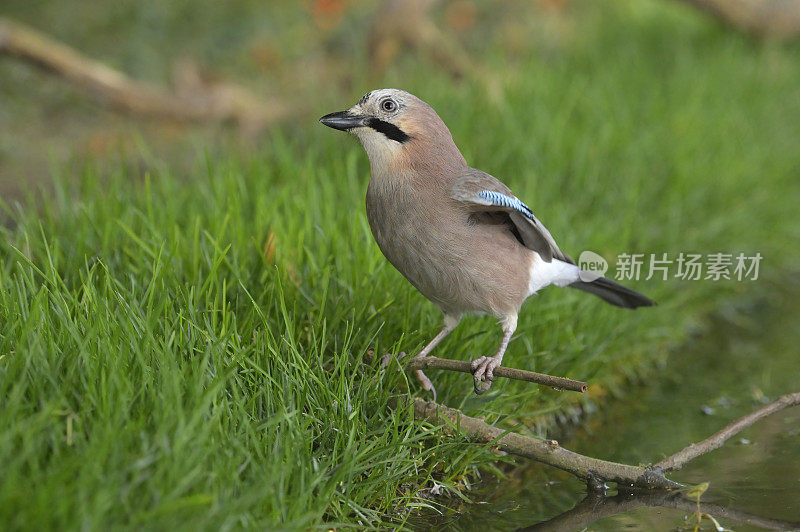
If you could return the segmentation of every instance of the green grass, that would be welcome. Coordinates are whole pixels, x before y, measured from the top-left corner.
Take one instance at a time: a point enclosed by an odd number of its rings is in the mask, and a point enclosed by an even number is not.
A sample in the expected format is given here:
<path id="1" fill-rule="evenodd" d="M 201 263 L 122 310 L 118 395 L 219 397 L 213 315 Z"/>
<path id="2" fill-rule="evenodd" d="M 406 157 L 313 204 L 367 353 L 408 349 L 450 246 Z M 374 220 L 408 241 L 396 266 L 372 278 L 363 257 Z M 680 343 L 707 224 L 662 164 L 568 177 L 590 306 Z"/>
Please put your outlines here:
<path id="1" fill-rule="evenodd" d="M 273 132 L 250 157 L 209 149 L 186 177 L 165 162 L 145 156 L 146 167 L 91 163 L 77 173 L 65 167 L 41 199 L 2 205 L 12 223 L 0 231 L 0 521 L 8 528 L 238 528 L 399 525 L 418 505 L 448 503 L 421 497 L 434 478 L 456 496 L 496 459 L 490 451 L 412 422 L 410 412 L 387 407 L 390 397 L 419 387 L 393 368 L 383 373 L 368 352 L 417 351 L 439 328 L 440 315 L 379 255 L 362 210 L 369 164 L 354 140 L 321 127 L 312 119 Z M 534 210 L 568 253 L 591 249 L 611 259 L 621 252 L 762 252 L 762 277 L 777 278 L 797 265 L 799 179 L 800 50 L 750 42 L 670 5 L 633 3 L 606 14 L 578 18 L 570 42 L 552 50 L 504 58 L 503 43 L 493 42 L 473 52 L 502 88 L 502 98 L 478 83 L 458 83 L 410 58 L 401 59 L 379 83 L 416 92 L 438 109 L 470 163 L 504 179 Z M 758 290 L 758 283 L 650 281 L 633 284 L 660 302 L 656 308 L 626 313 L 580 293 L 549 289 L 526 304 L 505 364 L 589 380 L 598 396 L 651 369 L 708 311 L 749 290 Z M 555 416 L 568 416 L 575 396 L 500 380 L 487 397 L 475 398 L 468 376 L 432 373 L 443 403 L 539 434 Z M 499 337 L 498 325 L 486 318 L 467 318 L 436 352 L 464 359 L 493 352 Z M 361 94 L 341 91 L 310 102 L 314 117 L 350 104 Z"/>

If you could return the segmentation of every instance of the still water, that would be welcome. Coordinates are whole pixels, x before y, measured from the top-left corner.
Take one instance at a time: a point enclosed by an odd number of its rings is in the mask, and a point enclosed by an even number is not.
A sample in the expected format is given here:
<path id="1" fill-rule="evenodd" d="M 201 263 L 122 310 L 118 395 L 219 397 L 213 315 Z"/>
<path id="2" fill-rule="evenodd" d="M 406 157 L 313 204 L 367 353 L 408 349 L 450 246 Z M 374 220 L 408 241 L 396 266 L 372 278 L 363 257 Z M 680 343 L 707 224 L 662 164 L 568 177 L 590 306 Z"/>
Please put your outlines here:
<path id="1" fill-rule="evenodd" d="M 755 302 L 740 302 L 723 308 L 684 349 L 674 351 L 667 363 L 648 382 L 621 399 L 609 399 L 601 410 L 593 412 L 560 443 L 568 448 L 597 457 L 628 463 L 652 463 L 678 450 L 690 442 L 704 439 L 731 421 L 784 394 L 800 390 L 800 282 L 794 277 L 780 290 Z M 696 506 L 682 497 L 649 496 L 639 497 L 610 490 L 605 496 L 587 497 L 583 484 L 563 473 L 531 462 L 515 469 L 503 480 L 491 479 L 472 498 L 478 502 L 425 522 L 433 527 L 467 530 L 582 530 L 605 531 L 628 530 L 694 530 Z M 692 461 L 669 477 L 684 484 L 711 483 L 701 499 L 700 510 L 711 515 L 726 529 L 738 531 L 763 530 L 800 530 L 800 408 L 794 407 L 763 420 L 730 439 L 723 447 Z M 704 518 L 700 530 L 718 530 L 712 522 Z"/>

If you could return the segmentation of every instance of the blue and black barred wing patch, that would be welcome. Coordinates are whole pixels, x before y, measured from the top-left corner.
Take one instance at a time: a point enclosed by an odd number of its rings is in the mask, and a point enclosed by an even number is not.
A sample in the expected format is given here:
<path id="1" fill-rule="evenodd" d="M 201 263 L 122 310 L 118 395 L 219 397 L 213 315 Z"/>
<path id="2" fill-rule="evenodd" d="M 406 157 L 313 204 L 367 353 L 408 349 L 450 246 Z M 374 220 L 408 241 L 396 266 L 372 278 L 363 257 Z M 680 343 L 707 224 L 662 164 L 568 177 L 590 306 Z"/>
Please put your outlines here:
<path id="1" fill-rule="evenodd" d="M 539 224 L 529 207 L 519 200 L 518 198 L 509 196 L 498 192 L 487 190 L 483 190 L 476 194 L 477 198 L 484 200 L 486 205 L 501 207 L 508 209 L 512 209 L 521 213 L 527 218 L 535 224 Z"/>

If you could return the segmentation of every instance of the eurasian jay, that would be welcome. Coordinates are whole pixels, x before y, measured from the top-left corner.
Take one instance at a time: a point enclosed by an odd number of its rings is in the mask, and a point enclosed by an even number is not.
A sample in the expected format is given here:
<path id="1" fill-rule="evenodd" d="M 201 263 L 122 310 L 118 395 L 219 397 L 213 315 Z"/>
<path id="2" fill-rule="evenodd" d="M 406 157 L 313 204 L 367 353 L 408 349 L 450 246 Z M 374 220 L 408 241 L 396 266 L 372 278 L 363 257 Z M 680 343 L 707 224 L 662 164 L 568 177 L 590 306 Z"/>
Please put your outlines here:
<path id="1" fill-rule="evenodd" d="M 613 305 L 629 309 L 655 305 L 649 298 L 607 279 L 582 271 L 571 257 L 560 250 L 550 233 L 534 215 L 532 211 L 495 177 L 469 166 L 455 144 L 448 127 L 430 106 L 410 93 L 395 88 L 370 91 L 348 110 L 329 114 L 319 119 L 324 125 L 351 133 L 359 139 L 369 157 L 371 176 L 366 195 L 366 213 L 374 238 L 385 257 L 418 290 L 441 309 L 444 319 L 443 329 L 415 356 L 424 358 L 453 330 L 465 313 L 488 313 L 499 319 L 503 334 L 498 350 L 493 357 L 481 356 L 471 362 L 476 394 L 484 393 L 494 379 L 493 370 L 500 365 L 510 339 L 516 328 L 520 307 L 528 297 L 547 286 L 570 287 L 594 294 Z M 436 392 L 430 380 L 420 369 L 414 372 L 425 390 Z"/>

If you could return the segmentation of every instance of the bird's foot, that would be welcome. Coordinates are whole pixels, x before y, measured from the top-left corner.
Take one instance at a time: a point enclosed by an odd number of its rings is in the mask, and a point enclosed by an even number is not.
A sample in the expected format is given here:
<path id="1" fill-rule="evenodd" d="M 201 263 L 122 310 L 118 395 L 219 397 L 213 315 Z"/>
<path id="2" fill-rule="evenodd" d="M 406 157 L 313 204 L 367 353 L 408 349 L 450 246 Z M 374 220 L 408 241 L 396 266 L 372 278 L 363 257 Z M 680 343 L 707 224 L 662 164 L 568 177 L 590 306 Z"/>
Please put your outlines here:
<path id="1" fill-rule="evenodd" d="M 422 370 L 415 370 L 414 373 L 416 377 L 420 382 L 423 388 L 427 391 L 431 392 L 433 396 L 433 401 L 436 402 L 437 393 L 431 381 Z M 386 369 L 394 356 L 393 354 L 389 353 L 382 357 L 381 362 L 381 368 Z M 398 361 L 407 356 L 407 353 L 401 352 L 395 357 Z"/>
<path id="2" fill-rule="evenodd" d="M 381 369 L 386 369 L 390 363 L 395 354 L 392 353 L 386 353 L 381 359 Z M 406 352 L 401 352 L 396 357 L 398 361 L 407 356 Z"/>
<path id="3" fill-rule="evenodd" d="M 492 357 L 481 356 L 471 362 L 471 367 L 473 371 L 474 387 L 476 395 L 481 395 L 487 392 L 490 388 L 492 383 L 495 379 L 493 372 L 495 368 L 499 366 L 500 362 L 496 358 Z"/>
<path id="4" fill-rule="evenodd" d="M 422 370 L 415 370 L 414 373 L 417 378 L 420 382 L 423 388 L 427 391 L 431 392 L 433 396 L 433 402 L 436 402 L 437 393 L 430 379 L 426 376 Z"/>

